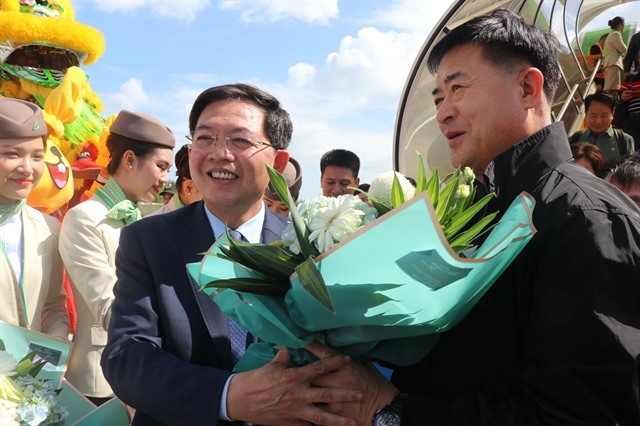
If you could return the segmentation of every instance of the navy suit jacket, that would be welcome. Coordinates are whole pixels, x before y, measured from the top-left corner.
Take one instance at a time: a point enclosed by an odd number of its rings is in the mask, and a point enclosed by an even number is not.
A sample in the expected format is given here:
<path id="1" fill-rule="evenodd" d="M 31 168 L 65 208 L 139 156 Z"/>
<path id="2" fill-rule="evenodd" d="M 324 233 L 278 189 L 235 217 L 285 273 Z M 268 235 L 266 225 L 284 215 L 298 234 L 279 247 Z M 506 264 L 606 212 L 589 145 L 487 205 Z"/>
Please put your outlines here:
<path id="1" fill-rule="evenodd" d="M 227 318 L 213 301 L 189 279 L 185 264 L 198 261 L 214 242 L 214 235 L 201 201 L 169 213 L 145 218 L 123 229 L 116 257 L 116 280 L 108 342 L 102 355 L 102 365 L 105 376 L 116 394 L 123 401 L 137 410 L 132 425 L 207 425 L 226 424 L 218 421 L 219 402 L 224 385 L 231 372 L 232 364 Z M 269 242 L 279 239 L 286 222 L 286 218 L 267 210 L 261 238 L 262 242 Z"/>

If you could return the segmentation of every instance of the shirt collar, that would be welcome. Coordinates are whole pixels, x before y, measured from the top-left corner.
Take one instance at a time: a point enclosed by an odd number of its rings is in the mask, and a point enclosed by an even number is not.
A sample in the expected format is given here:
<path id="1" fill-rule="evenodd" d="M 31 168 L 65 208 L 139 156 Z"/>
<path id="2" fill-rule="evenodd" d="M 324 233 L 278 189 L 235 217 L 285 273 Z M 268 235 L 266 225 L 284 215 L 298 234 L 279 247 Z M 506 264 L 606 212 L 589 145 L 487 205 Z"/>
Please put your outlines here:
<path id="1" fill-rule="evenodd" d="M 605 132 L 598 134 L 597 134 L 593 132 L 588 128 L 586 129 L 585 136 L 591 136 L 596 137 L 602 134 L 606 134 L 611 137 L 614 137 L 614 131 L 612 126 L 609 126 L 607 130 Z"/>
<path id="2" fill-rule="evenodd" d="M 260 243 L 261 241 L 262 231 L 266 213 L 265 211 L 264 202 L 261 202 L 260 211 L 255 215 L 235 230 L 241 233 L 248 242 L 253 243 Z M 204 203 L 203 203 L 207 217 L 209 221 L 214 234 L 217 240 L 221 235 L 225 233 L 227 226 L 208 209 Z"/>

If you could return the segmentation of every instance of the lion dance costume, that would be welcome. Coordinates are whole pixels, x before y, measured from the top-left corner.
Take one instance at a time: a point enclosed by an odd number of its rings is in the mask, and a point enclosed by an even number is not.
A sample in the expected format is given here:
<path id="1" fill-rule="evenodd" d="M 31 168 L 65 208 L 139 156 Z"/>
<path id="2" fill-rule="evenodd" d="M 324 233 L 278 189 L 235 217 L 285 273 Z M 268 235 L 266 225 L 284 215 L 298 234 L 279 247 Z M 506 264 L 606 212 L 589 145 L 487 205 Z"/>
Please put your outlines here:
<path id="1" fill-rule="evenodd" d="M 104 142 L 108 133 L 107 124 L 101 115 L 102 105 L 98 95 L 91 90 L 86 73 L 79 67 L 96 62 L 104 54 L 105 44 L 103 35 L 92 27 L 76 22 L 74 10 L 69 0 L 0 0 L 0 95 L 34 102 L 43 109 L 50 135 L 45 154 L 46 172 L 27 200 L 28 204 L 45 213 L 54 215 L 60 219 L 68 207 L 79 201 L 86 190 L 90 189 L 102 168 L 107 167 L 108 153 Z M 75 325 L 75 313 L 72 295 L 67 284 L 71 322 Z"/>

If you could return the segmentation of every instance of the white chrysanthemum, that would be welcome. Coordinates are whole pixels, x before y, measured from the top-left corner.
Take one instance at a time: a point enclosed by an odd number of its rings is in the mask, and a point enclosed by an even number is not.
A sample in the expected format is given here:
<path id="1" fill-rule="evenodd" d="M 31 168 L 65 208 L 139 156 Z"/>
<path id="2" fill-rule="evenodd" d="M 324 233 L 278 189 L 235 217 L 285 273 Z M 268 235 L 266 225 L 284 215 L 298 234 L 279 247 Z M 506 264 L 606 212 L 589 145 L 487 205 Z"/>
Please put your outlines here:
<path id="1" fill-rule="evenodd" d="M 377 175 L 372 181 L 368 193 L 377 200 L 386 206 L 391 207 L 391 194 L 394 178 L 394 172 L 397 176 L 403 192 L 405 201 L 409 200 L 415 196 L 415 189 L 411 183 L 403 174 L 392 171 L 388 171 Z"/>
<path id="2" fill-rule="evenodd" d="M 341 242 L 358 229 L 364 225 L 364 219 L 370 212 L 371 208 L 357 196 L 353 195 L 341 195 L 340 197 L 327 198 L 328 206 L 317 209 L 313 215 L 308 218 L 308 226 L 311 232 L 309 241 L 313 242 L 321 253 L 327 251 L 337 243 Z"/>
<path id="3" fill-rule="evenodd" d="M 284 246 L 285 246 L 293 253 L 298 255 L 301 251 L 300 246 L 298 241 L 292 221 L 290 221 L 285 228 L 282 233 L 281 238 Z"/>
<path id="4" fill-rule="evenodd" d="M 342 195 L 337 197 L 318 196 L 308 201 L 301 201 L 297 206 L 300 214 L 311 233 L 310 240 L 321 253 L 327 250 L 350 235 L 359 228 L 375 219 L 377 214 L 376 209 L 370 206 L 355 195 Z M 299 254 L 301 250 L 292 221 L 283 230 L 281 237 L 283 243 L 292 253 Z"/>
<path id="5" fill-rule="evenodd" d="M 16 374 L 15 369 L 17 365 L 17 360 L 12 355 L 5 351 L 0 351 L 0 376 L 12 376 Z"/>

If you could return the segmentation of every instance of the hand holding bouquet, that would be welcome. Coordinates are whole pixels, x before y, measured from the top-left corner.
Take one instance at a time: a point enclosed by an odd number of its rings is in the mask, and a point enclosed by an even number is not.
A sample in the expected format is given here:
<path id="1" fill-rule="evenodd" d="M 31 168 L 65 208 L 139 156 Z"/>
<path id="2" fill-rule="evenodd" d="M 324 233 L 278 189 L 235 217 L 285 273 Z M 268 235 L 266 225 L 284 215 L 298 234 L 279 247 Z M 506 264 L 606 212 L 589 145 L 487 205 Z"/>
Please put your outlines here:
<path id="1" fill-rule="evenodd" d="M 440 181 L 437 171 L 427 179 L 422 166 L 417 181 L 416 196 L 407 201 L 412 192 L 402 185 L 403 177 L 395 173 L 382 180 L 391 191 L 378 193 L 373 183 L 368 195 L 372 207 L 354 195 L 330 199 L 320 197 L 296 206 L 288 195 L 287 181 L 274 170 L 269 170 L 273 186 L 291 210 L 291 225 L 284 230 L 282 242 L 273 245 L 241 243 L 224 238 L 216 242 L 200 263 L 187 265 L 192 276 L 225 312 L 264 342 L 251 346 L 235 369 L 242 370 L 256 367 L 272 359 L 274 344 L 301 349 L 292 353 L 299 363 L 312 359 L 302 349 L 314 338 L 356 358 L 370 357 L 396 364 L 410 364 L 422 358 L 433 345 L 439 332 L 447 329 L 459 322 L 523 247 L 534 232 L 530 219 L 533 202 L 526 194 L 518 198 L 483 244 L 466 258 L 457 254 L 472 247 L 472 241 L 487 229 L 497 213 L 485 216 L 471 226 L 469 221 L 487 205 L 491 194 L 474 204 L 473 173 L 457 171 Z"/>

